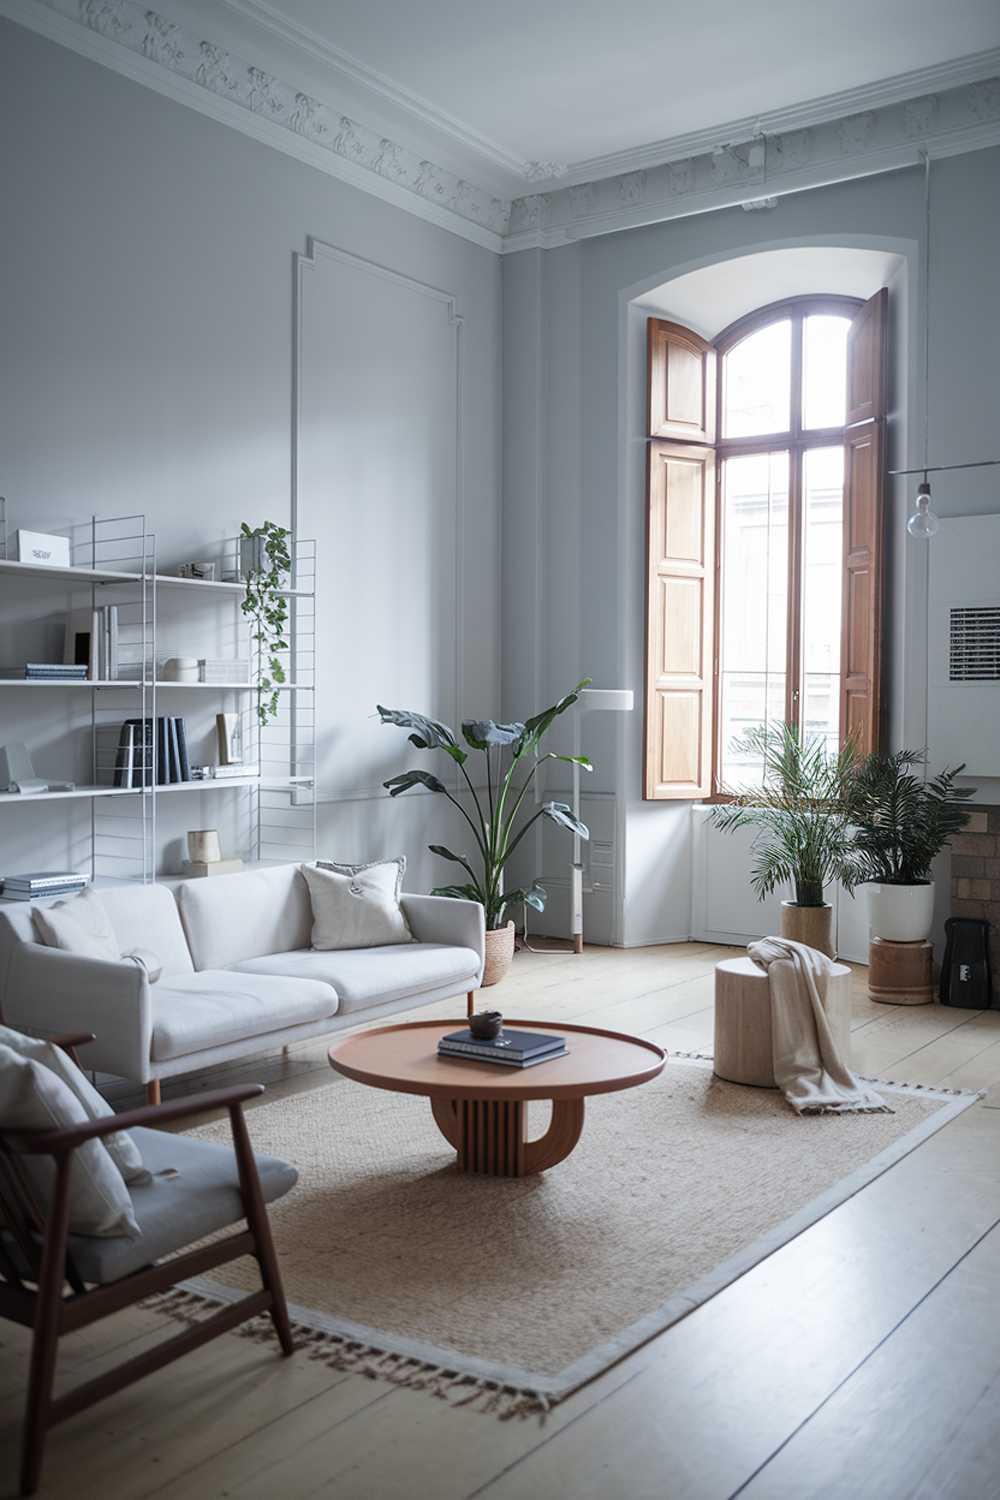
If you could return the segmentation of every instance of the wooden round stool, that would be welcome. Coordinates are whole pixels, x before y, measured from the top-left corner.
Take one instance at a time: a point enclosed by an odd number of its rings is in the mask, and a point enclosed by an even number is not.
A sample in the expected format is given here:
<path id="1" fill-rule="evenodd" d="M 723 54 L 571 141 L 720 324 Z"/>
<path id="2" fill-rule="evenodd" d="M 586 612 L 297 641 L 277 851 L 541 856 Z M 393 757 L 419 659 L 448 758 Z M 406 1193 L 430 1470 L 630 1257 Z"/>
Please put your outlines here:
<path id="1" fill-rule="evenodd" d="M 773 1065 L 770 993 L 768 976 L 747 957 L 718 962 L 715 969 L 715 1031 L 714 1072 L 719 1078 L 732 1082 L 766 1088 L 776 1088 Z M 834 1037 L 845 1061 L 850 1059 L 851 970 L 843 964 L 835 964 L 828 979 L 824 1008 Z"/>

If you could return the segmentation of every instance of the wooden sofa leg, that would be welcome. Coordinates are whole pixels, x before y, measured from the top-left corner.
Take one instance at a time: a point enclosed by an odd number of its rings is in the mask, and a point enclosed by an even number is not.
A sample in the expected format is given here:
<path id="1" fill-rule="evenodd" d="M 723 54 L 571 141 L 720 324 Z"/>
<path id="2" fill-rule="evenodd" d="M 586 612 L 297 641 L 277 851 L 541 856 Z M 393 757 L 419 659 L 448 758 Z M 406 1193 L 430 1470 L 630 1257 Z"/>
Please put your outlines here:
<path id="1" fill-rule="evenodd" d="M 475 1013 L 475 991 L 471 991 L 467 993 L 467 1016 L 470 1017 Z"/>
<path id="2" fill-rule="evenodd" d="M 147 1104 L 150 1106 L 158 1106 L 161 1102 L 161 1085 L 159 1079 L 149 1080 L 146 1086 L 146 1092 Z"/>

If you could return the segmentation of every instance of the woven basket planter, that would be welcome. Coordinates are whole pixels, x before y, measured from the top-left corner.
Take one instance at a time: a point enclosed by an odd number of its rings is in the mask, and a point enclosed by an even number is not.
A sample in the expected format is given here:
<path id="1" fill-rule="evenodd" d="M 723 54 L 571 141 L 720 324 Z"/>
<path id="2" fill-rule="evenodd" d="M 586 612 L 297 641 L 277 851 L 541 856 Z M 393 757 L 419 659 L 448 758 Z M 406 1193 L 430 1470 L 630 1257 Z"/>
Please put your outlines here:
<path id="1" fill-rule="evenodd" d="M 485 956 L 483 977 L 480 985 L 484 988 L 494 985 L 504 978 L 511 965 L 514 949 L 515 926 L 512 919 L 504 927 L 485 931 Z"/>

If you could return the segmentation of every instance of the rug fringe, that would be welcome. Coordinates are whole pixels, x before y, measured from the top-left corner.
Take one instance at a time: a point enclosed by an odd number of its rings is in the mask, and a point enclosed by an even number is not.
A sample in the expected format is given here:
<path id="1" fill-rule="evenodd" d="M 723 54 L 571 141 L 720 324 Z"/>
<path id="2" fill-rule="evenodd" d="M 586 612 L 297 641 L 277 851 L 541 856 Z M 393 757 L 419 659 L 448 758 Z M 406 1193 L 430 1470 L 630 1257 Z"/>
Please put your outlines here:
<path id="1" fill-rule="evenodd" d="M 333 1369 L 425 1393 L 452 1406 L 507 1421 L 537 1417 L 541 1426 L 555 1403 L 541 1392 L 509 1386 L 377 1347 L 295 1321 L 291 1328 L 297 1348 Z M 191 1326 L 217 1311 L 221 1301 L 179 1287 L 145 1300 L 142 1307 Z M 259 1343 L 269 1343 L 276 1338 L 270 1315 L 261 1313 L 232 1331 Z"/>
<path id="2" fill-rule="evenodd" d="M 867 1083 L 949 1096 L 981 1098 L 985 1097 L 987 1090 L 974 1090 L 948 1087 L 942 1084 L 929 1084 L 857 1074 L 860 1080 Z M 682 1058 L 707 1062 L 714 1062 L 714 1055 L 697 1051 L 685 1051 L 673 1049 L 667 1049 L 668 1060 L 672 1058 Z M 894 1112 L 890 1109 L 873 1108 L 853 1111 L 863 1113 Z M 840 1112 L 838 1111 L 809 1111 L 813 1112 Z"/>

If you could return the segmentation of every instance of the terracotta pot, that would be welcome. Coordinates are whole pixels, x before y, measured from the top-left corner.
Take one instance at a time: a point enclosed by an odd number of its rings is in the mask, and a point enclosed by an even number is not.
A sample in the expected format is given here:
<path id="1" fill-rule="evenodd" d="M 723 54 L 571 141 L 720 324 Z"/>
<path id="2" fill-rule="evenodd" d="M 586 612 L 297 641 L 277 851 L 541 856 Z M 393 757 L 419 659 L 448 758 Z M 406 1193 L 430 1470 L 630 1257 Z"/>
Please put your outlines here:
<path id="1" fill-rule="evenodd" d="M 832 939 L 832 905 L 826 902 L 821 906 L 802 906 L 790 901 L 783 901 L 781 911 L 781 936 L 806 945 L 823 953 L 832 959 L 836 956 Z"/>
<path id="2" fill-rule="evenodd" d="M 515 925 L 512 919 L 503 928 L 485 931 L 485 957 L 483 977 L 481 983 L 482 988 L 494 985 L 504 978 L 510 967 L 514 950 Z"/>
<path id="3" fill-rule="evenodd" d="M 932 882 L 911 885 L 876 883 L 867 885 L 871 936 L 891 942 L 908 943 L 925 941 L 929 936 L 933 925 L 934 907 L 934 886 Z"/>

